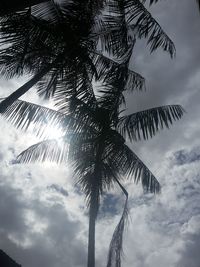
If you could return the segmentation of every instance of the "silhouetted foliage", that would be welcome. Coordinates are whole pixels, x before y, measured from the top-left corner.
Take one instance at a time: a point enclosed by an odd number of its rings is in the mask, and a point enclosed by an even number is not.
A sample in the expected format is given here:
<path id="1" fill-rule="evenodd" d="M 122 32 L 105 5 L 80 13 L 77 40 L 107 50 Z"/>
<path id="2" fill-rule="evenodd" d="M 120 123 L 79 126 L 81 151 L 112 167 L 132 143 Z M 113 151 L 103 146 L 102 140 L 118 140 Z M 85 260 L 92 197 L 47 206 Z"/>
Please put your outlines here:
<path id="1" fill-rule="evenodd" d="M 7 107 L 26 92 L 34 85 L 38 84 L 38 93 L 46 98 L 53 97 L 60 104 L 73 91 L 78 91 L 81 93 L 85 93 L 90 90 L 90 82 L 94 80 L 104 80 L 115 72 L 116 65 L 122 62 L 125 52 L 128 46 L 128 41 L 134 43 L 136 38 L 146 37 L 151 51 L 161 47 L 173 56 L 175 51 L 173 43 L 155 20 L 143 5 L 139 1 L 121 0 L 92 1 L 86 0 L 76 0 L 72 1 L 61 1 L 60 4 L 50 1 L 10 15 L 1 17 L 0 22 L 1 45 L 0 54 L 0 67 L 1 74 L 7 78 L 29 74 L 33 75 L 32 79 L 12 94 L 4 101 L 0 104 L 0 112 L 4 112 Z M 130 75 L 129 84 L 133 83 L 132 87 L 138 86 L 140 89 L 143 84 L 143 78 L 136 73 L 130 70 Z"/>

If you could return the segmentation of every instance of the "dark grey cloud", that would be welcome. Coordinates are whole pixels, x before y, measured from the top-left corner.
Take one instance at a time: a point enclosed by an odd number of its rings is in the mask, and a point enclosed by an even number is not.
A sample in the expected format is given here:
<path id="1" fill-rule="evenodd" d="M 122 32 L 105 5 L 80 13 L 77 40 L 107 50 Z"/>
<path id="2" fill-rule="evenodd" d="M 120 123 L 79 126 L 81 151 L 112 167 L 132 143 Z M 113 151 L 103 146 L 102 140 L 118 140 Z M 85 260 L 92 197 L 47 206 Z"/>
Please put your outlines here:
<path id="1" fill-rule="evenodd" d="M 174 153 L 174 157 L 177 165 L 179 165 L 188 164 L 196 161 L 200 161 L 200 149 L 199 147 L 195 147 L 192 151 L 188 151 L 183 149 L 183 150 L 178 151 Z"/>
<path id="2" fill-rule="evenodd" d="M 192 217 L 188 223 L 184 225 L 185 227 L 185 229 L 183 229 L 184 243 L 183 247 L 180 252 L 181 252 L 182 256 L 177 265 L 179 267 L 187 267 L 189 266 L 194 267 L 198 267 L 200 262 L 200 256 L 199 252 L 200 242 L 200 229 L 199 225 L 200 220 L 200 216 L 199 215 L 197 216 Z"/>
<path id="3" fill-rule="evenodd" d="M 48 187 L 49 190 L 54 190 L 60 193 L 64 196 L 67 197 L 68 195 L 67 189 L 66 191 L 63 187 L 60 187 L 60 186 L 56 184 L 53 184 L 49 186 Z"/>

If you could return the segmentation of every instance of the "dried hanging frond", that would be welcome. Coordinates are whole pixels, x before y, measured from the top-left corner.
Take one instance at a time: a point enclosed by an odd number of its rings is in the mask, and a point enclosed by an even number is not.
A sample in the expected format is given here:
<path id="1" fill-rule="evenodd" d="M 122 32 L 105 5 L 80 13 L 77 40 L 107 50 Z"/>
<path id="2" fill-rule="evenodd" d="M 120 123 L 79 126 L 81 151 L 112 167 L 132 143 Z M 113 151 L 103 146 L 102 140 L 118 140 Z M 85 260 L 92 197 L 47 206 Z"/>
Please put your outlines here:
<path id="1" fill-rule="evenodd" d="M 107 263 L 107 267 L 121 267 L 121 258 L 123 251 L 123 238 L 124 230 L 128 216 L 128 194 L 124 187 L 123 187 L 117 179 L 115 179 L 120 187 L 123 191 L 126 197 L 126 198 L 122 215 L 118 224 L 116 227 L 112 237 L 111 242 L 109 248 L 108 258 Z"/>

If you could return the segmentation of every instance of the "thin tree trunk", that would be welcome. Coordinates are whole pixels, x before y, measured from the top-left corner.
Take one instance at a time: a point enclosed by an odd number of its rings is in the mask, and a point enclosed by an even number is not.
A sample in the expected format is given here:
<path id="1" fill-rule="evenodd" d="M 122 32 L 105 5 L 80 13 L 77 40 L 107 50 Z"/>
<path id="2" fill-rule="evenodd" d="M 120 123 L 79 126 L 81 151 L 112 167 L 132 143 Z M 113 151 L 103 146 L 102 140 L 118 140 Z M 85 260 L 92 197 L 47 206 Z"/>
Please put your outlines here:
<path id="1" fill-rule="evenodd" d="M 95 230 L 96 220 L 98 209 L 98 199 L 96 195 L 96 192 L 93 192 L 91 198 L 91 204 L 89 212 L 89 227 L 88 244 L 88 258 L 87 267 L 95 267 Z"/>
<path id="2" fill-rule="evenodd" d="M 0 113 L 3 113 L 6 109 L 8 107 L 13 104 L 16 100 L 24 94 L 32 87 L 45 75 L 50 71 L 53 66 L 52 64 L 50 65 L 49 65 L 40 72 L 37 74 L 27 82 L 16 90 L 16 91 L 12 93 L 7 97 L 0 103 Z"/>
<path id="3" fill-rule="evenodd" d="M 96 219 L 98 214 L 99 206 L 99 195 L 100 191 L 99 184 L 99 178 L 101 175 L 101 159 L 104 148 L 104 144 L 103 140 L 99 140 L 99 142 L 96 156 L 96 160 L 92 184 L 91 193 L 90 205 L 89 216 L 89 226 L 88 245 L 88 258 L 87 267 L 95 267 L 95 231 Z"/>
<path id="4" fill-rule="evenodd" d="M 13 0 L 15 1 L 7 0 L 1 0 L 0 3 L 0 16 L 2 16 L 10 14 L 10 13 L 22 10 L 25 8 L 35 5 L 45 2 L 49 1 L 51 0 Z"/>

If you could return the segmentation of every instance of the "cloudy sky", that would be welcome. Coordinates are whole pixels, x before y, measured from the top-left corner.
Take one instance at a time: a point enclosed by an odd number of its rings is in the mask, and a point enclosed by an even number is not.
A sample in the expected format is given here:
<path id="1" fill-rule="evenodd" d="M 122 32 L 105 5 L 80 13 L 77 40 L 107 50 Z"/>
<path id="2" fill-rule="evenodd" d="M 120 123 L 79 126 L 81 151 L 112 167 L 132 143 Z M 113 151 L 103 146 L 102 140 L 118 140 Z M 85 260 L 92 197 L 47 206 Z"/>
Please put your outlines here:
<path id="1" fill-rule="evenodd" d="M 200 267 L 199 249 L 200 245 L 200 146 L 199 138 L 200 134 L 200 48 L 200 18 L 195 0 L 166 0 L 160 2 L 151 9 L 157 19 L 175 43 L 177 52 L 175 59 L 171 60 L 167 54 L 160 51 L 150 55 L 143 42 L 138 42 L 133 59 L 132 67 L 143 75 L 146 79 L 147 89 L 146 93 L 136 93 L 128 99 L 128 111 L 136 111 L 164 104 L 181 104 L 187 112 L 181 121 L 177 122 L 170 130 L 162 131 L 150 141 L 137 143 L 131 146 L 157 177 L 162 186 L 162 192 L 159 196 L 143 195 L 140 186 L 133 185 L 131 181 L 126 183 L 126 188 L 129 192 L 130 198 L 129 204 L 130 212 L 130 217 L 124 240 L 124 250 L 123 267 L 151 267 L 156 266 L 169 267 Z M 37 141 L 31 134 L 24 134 L 15 129 L 1 118 L 0 151 L 0 247 L 24 267 L 46 266 L 51 267 L 86 267 L 88 218 L 83 195 L 79 194 L 75 185 L 75 178 L 69 166 L 58 166 L 50 164 L 20 165 L 11 165 L 10 163 L 20 151 Z M 97 226 L 96 249 L 97 267 L 105 267 L 109 241 L 120 216 L 123 198 L 117 187 L 102 199 L 102 206 Z M 5 96 L 19 86 L 24 80 L 10 81 L 0 80 L 1 96 Z M 28 100 L 39 101 L 34 92 L 24 97 Z"/>

